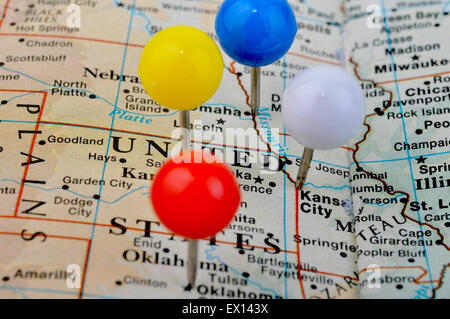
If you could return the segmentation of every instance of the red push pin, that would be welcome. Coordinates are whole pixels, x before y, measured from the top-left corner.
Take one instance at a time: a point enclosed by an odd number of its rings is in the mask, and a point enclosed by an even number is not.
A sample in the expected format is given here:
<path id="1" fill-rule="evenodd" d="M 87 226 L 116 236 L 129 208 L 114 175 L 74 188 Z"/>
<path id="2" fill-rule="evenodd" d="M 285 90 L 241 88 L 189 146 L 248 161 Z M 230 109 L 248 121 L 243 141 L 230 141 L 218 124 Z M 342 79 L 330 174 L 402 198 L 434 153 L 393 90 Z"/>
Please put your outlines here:
<path id="1" fill-rule="evenodd" d="M 172 232 L 189 239 L 188 256 L 188 281 L 191 287 L 195 286 L 198 256 L 198 239 L 213 236 L 227 226 L 232 220 L 237 210 L 241 200 L 239 187 L 233 173 L 221 160 L 209 153 L 198 151 L 185 151 L 182 154 L 169 159 L 159 171 L 153 183 L 150 196 L 155 211 L 161 222 Z"/>

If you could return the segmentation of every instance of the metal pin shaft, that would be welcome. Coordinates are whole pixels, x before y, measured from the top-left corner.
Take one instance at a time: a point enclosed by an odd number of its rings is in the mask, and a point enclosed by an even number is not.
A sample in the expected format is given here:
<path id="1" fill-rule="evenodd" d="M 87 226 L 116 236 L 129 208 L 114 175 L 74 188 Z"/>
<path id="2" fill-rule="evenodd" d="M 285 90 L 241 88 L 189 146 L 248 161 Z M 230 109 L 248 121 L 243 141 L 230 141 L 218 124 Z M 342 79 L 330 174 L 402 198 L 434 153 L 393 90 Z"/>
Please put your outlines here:
<path id="1" fill-rule="evenodd" d="M 195 287 L 196 276 L 197 272 L 198 256 L 198 241 L 196 240 L 189 240 L 188 243 L 188 261 L 187 265 L 188 275 L 188 282 L 192 289 L 193 288 Z"/>
<path id="2" fill-rule="evenodd" d="M 181 111 L 180 114 L 180 118 L 181 126 L 184 130 L 182 138 L 183 143 L 183 147 L 182 150 L 186 150 L 190 149 L 190 119 L 189 112 L 188 110 L 186 111 Z"/>
<path id="3" fill-rule="evenodd" d="M 251 106 L 252 112 L 255 116 L 258 114 L 258 110 L 260 103 L 260 89 L 261 71 L 260 67 L 252 67 L 251 70 Z"/>
<path id="4" fill-rule="evenodd" d="M 187 271 L 188 283 L 193 289 L 195 286 L 198 262 L 198 240 L 188 240 L 188 254 Z M 181 126 L 184 130 L 182 138 L 183 146 L 182 150 L 186 150 L 190 149 L 190 122 L 189 111 L 180 111 L 180 118 Z"/>
<path id="5" fill-rule="evenodd" d="M 301 164 L 299 168 L 298 175 L 297 173 L 296 188 L 300 191 L 305 183 L 307 176 L 311 163 L 313 156 L 314 150 L 309 148 L 305 148 L 303 154 Z"/>

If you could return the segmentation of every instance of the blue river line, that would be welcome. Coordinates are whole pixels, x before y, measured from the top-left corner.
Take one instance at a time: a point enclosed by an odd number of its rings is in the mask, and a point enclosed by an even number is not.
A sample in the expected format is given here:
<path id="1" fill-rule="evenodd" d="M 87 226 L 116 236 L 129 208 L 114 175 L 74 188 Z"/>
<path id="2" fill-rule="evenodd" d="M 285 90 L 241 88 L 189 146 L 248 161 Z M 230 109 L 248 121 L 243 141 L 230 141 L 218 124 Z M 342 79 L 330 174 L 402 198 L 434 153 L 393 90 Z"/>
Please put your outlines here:
<path id="1" fill-rule="evenodd" d="M 221 258 L 217 256 L 213 256 L 211 253 L 217 249 L 212 245 L 210 245 L 211 248 L 205 250 L 206 258 L 209 262 L 215 259 L 221 263 L 222 264 L 226 266 L 233 272 L 237 275 L 242 277 L 245 278 L 242 273 L 225 263 Z M 258 287 L 261 291 L 265 291 L 271 293 L 276 297 L 280 295 L 274 290 L 270 288 L 266 288 L 259 283 L 248 278 L 246 278 L 247 282 Z"/>

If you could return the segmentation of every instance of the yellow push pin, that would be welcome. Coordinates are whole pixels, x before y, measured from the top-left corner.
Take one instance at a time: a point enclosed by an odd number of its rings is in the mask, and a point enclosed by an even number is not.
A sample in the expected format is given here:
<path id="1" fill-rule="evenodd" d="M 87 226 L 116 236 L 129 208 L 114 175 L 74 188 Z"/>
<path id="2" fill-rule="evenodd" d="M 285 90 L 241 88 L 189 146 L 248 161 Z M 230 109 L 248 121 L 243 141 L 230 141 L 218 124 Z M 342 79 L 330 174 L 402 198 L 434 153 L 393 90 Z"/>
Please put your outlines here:
<path id="1" fill-rule="evenodd" d="M 156 34 L 147 44 L 141 57 L 138 72 L 143 85 L 148 94 L 160 105 L 180 111 L 180 117 L 181 125 L 184 129 L 183 138 L 183 150 L 188 150 L 190 146 L 190 131 L 189 110 L 200 106 L 212 97 L 219 87 L 223 74 L 224 62 L 219 48 L 207 34 L 196 28 L 188 26 L 173 26 L 165 29 Z M 198 240 L 188 240 L 188 279 L 192 288 L 195 283 L 198 254 Z"/>
<path id="2" fill-rule="evenodd" d="M 147 44 L 141 57 L 138 72 L 143 85 L 148 94 L 158 103 L 163 106 L 181 111 L 180 116 L 181 125 L 185 130 L 183 141 L 184 149 L 188 149 L 190 145 L 189 122 L 189 110 L 197 107 L 204 103 L 212 97 L 219 87 L 222 78 L 224 63 L 220 50 L 213 40 L 205 33 L 198 29 L 190 26 L 174 26 L 165 29 L 156 34 Z"/>

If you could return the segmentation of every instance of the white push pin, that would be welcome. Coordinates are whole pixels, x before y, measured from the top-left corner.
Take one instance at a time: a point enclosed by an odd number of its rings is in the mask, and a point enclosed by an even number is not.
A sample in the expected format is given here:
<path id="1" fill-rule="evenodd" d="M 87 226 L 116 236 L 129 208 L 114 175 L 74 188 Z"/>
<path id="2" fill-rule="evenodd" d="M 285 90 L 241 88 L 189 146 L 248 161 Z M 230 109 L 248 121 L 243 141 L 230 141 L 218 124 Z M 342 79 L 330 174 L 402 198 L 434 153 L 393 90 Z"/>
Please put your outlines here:
<path id="1" fill-rule="evenodd" d="M 284 92 L 282 104 L 282 113 L 284 124 L 289 134 L 299 143 L 305 146 L 304 152 L 296 181 L 296 188 L 301 189 L 305 182 L 312 158 L 314 150 L 328 150 L 340 147 L 346 143 L 358 133 L 364 121 L 366 113 L 365 98 L 358 82 L 350 75 L 338 67 L 324 66 L 319 66 L 307 70 L 297 75 Z"/>

